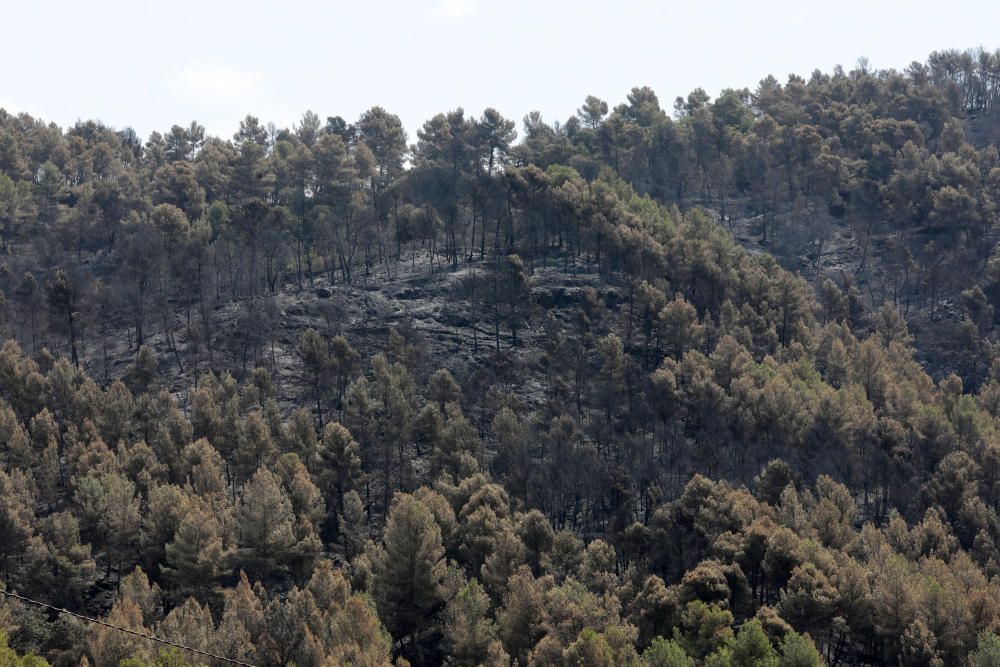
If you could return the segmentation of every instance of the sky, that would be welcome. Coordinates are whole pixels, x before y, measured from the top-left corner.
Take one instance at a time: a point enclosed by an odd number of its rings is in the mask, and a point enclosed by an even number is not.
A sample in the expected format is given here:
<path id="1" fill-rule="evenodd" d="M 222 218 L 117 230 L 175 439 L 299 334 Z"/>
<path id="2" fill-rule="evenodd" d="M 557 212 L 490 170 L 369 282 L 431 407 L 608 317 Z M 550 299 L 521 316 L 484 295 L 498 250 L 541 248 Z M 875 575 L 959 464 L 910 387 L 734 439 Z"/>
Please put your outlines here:
<path id="1" fill-rule="evenodd" d="M 839 63 L 849 70 L 864 56 L 873 68 L 902 68 L 938 49 L 1000 48 L 1000 1 L 882 0 L 715 2 L 711 0 L 660 1 L 420 0 L 293 1 L 280 2 L 200 0 L 87 1 L 0 0 L 0 20 L 5 26 L 0 44 L 0 108 L 27 113 L 64 127 L 82 119 L 97 119 L 114 128 L 132 126 L 143 136 L 197 120 L 213 135 L 230 137 L 248 112 L 280 127 L 292 127 L 306 110 L 354 121 L 365 110 L 377 104 L 400 116 L 413 143 L 419 126 L 435 114 L 460 106 L 476 117 L 488 106 L 519 122 L 528 111 L 539 110 L 546 121 L 565 121 L 591 93 L 616 106 L 634 86 L 651 86 L 667 110 L 675 98 L 701 86 L 713 96 L 726 87 L 753 87 L 769 73 L 784 81 L 791 72 L 807 77 L 814 69 L 829 71 Z"/>

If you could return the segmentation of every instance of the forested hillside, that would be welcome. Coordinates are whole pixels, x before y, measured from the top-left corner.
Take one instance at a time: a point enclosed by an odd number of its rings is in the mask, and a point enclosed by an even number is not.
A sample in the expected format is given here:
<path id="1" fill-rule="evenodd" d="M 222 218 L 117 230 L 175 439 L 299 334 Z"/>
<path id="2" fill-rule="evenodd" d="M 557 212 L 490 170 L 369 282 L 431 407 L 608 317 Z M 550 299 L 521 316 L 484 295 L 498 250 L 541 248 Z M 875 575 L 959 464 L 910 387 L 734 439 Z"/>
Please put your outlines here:
<path id="1" fill-rule="evenodd" d="M 588 96 L 575 117 L 549 125 L 532 112 L 519 125 L 490 108 L 475 118 L 458 109 L 430 118 L 412 140 L 392 112 L 374 106 L 354 123 L 306 112 L 293 128 L 265 126 L 249 115 L 231 139 L 210 137 L 196 121 L 147 138 L 87 120 L 67 129 L 0 110 L 0 314 L 0 581 L 6 591 L 107 622 L 103 625 L 0 596 L 0 664 L 51 665 L 563 665 L 998 665 L 1000 660 L 1000 364 L 997 354 L 1000 52 L 941 52 L 898 73 L 859 67 L 709 95 L 698 89 L 665 111 L 650 88 L 634 88 L 618 107 Z M 119 628 L 177 643 L 169 648 Z"/>

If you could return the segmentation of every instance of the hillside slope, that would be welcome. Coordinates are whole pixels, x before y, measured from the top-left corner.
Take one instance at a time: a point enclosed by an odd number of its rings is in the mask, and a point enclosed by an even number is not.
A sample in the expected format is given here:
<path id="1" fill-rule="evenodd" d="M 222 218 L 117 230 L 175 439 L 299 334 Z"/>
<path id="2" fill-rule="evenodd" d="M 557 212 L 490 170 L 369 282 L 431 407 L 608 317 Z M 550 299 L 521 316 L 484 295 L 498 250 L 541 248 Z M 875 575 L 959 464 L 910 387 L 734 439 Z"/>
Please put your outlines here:
<path id="1" fill-rule="evenodd" d="M 951 72 L 947 53 L 904 72 L 839 71 L 709 98 L 695 91 L 668 118 L 649 88 L 636 88 L 616 110 L 591 97 L 574 122 L 552 127 L 530 114 L 519 144 L 512 123 L 491 109 L 471 120 L 459 109 L 430 119 L 409 147 L 398 118 L 376 106 L 352 124 L 307 113 L 297 127 L 270 133 L 250 116 L 230 141 L 206 136 L 196 123 L 142 141 L 92 122 L 66 129 L 0 111 L 0 237 L 6 251 L 0 277 L 5 342 L 0 350 L 0 579 L 8 590 L 107 621 L 99 625 L 2 598 L 0 646 L 42 655 L 54 665 L 200 665 L 193 652 L 162 651 L 121 627 L 254 665 L 369 665 L 960 664 L 992 660 L 1000 617 L 1000 374 L 992 346 L 999 273 L 991 258 L 1000 170 L 995 149 L 969 144 L 960 124 L 993 100 Z M 935 343 L 951 320 L 962 334 L 946 348 Z M 987 53 L 972 72 L 985 81 L 994 62 Z"/>

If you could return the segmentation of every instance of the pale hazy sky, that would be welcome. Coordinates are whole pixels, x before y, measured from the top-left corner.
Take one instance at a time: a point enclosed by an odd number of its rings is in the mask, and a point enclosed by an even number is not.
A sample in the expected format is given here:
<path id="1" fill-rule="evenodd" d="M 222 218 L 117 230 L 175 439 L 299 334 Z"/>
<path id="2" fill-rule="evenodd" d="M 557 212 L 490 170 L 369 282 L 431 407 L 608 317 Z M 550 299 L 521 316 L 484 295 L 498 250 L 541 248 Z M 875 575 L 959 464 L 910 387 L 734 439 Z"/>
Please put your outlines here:
<path id="1" fill-rule="evenodd" d="M 64 125 L 92 117 L 116 128 L 131 124 L 142 136 L 196 119 L 212 134 L 231 136 L 246 113 L 289 127 L 309 108 L 322 116 L 340 115 L 352 123 L 365 108 L 378 104 L 401 116 L 413 143 L 416 129 L 433 114 L 460 106 L 477 117 L 487 105 L 518 121 L 530 110 L 539 110 L 547 121 L 567 119 L 590 93 L 617 105 L 633 86 L 650 85 L 668 110 L 674 98 L 702 85 L 713 96 L 726 87 L 752 87 L 769 72 L 783 81 L 791 71 L 806 76 L 814 69 L 851 68 L 862 55 L 876 68 L 902 68 L 937 48 L 1000 47 L 1000 2 L 954 0 L 916 1 L 878 0 L 826 2 L 688 0 L 684 2 L 499 0 L 373 0 L 368 2 L 148 1 L 90 1 L 0 0 L 0 106 Z"/>

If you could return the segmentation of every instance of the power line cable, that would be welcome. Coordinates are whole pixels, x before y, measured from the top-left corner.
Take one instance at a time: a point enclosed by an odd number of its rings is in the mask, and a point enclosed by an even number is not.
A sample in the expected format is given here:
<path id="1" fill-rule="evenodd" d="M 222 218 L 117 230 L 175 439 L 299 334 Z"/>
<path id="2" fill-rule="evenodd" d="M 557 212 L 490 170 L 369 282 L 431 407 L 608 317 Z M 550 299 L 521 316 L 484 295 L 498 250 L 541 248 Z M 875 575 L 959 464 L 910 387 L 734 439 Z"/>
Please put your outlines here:
<path id="1" fill-rule="evenodd" d="M 149 640 L 158 643 L 188 651 L 200 655 L 243 667 L 255 667 L 254 665 L 214 654 L 198 649 L 146 634 L 74 612 L 0 589 L 0 593 L 9 598 L 50 610 L 68 615 L 96 624 Z"/>

